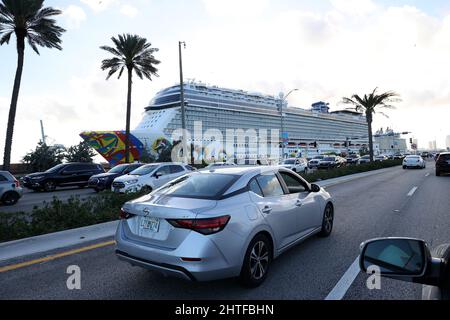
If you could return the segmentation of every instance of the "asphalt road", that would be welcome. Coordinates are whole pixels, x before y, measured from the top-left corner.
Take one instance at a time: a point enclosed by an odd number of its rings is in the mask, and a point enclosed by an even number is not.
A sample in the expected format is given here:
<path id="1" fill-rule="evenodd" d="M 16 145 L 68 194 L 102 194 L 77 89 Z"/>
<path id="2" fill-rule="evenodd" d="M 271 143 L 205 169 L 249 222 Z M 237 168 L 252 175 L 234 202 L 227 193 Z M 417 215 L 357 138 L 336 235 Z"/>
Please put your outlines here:
<path id="1" fill-rule="evenodd" d="M 35 206 L 39 207 L 43 206 L 45 202 L 51 202 L 54 197 L 64 201 L 69 199 L 72 196 L 80 196 L 80 198 L 85 198 L 92 195 L 96 194 L 94 190 L 89 188 L 68 187 L 58 189 L 53 192 L 38 192 L 34 191 L 24 188 L 24 193 L 22 197 L 16 205 L 10 206 L 5 206 L 0 204 L 0 212 L 31 212 Z"/>
<path id="2" fill-rule="evenodd" d="M 450 196 L 450 176 L 438 177 L 434 176 L 434 164 L 429 162 L 426 170 L 402 170 L 399 166 L 383 173 L 327 188 L 335 199 L 335 227 L 332 235 L 325 239 L 314 237 L 290 250 L 273 262 L 269 276 L 263 285 L 255 289 L 244 289 L 233 279 L 202 283 L 193 283 L 171 278 L 165 278 L 157 273 L 131 266 L 116 259 L 113 245 L 67 256 L 15 270 L 0 273 L 0 298 L 5 299 L 237 299 L 325 299 L 335 287 L 359 255 L 359 246 L 362 241 L 372 238 L 386 236 L 404 236 L 424 238 L 432 247 L 450 241 Z M 421 299 L 421 286 L 383 278 L 380 290 L 369 290 L 366 286 L 367 275 L 355 273 L 356 278 L 347 289 L 338 288 L 344 299 Z M 66 270 L 69 265 L 78 265 L 81 270 L 81 290 L 68 290 L 66 286 L 67 275 Z M 37 257 L 28 257 L 23 260 L 35 259 Z M 412 188 L 418 189 L 411 195 Z M 17 263 L 11 261 L 5 264 Z"/>

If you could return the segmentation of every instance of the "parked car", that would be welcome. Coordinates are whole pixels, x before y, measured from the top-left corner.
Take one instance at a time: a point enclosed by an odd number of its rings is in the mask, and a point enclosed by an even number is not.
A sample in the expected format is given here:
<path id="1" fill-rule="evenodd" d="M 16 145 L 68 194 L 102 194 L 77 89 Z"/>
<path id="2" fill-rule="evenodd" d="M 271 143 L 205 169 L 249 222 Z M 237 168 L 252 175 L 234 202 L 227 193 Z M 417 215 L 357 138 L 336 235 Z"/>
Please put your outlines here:
<path id="1" fill-rule="evenodd" d="M 280 166 L 291 170 L 298 173 L 307 173 L 308 169 L 308 164 L 306 159 L 302 158 L 288 158 L 283 161 L 280 165 Z"/>
<path id="2" fill-rule="evenodd" d="M 334 214 L 334 207 L 331 195 L 319 186 L 307 182 L 300 176 L 289 169 L 271 166 L 257 167 L 237 167 L 218 168 L 214 171 L 197 171 L 177 179 L 150 194 L 124 204 L 122 208 L 121 219 L 115 236 L 116 242 L 116 254 L 118 258 L 134 265 L 158 271 L 166 275 L 194 281 L 205 281 L 238 276 L 244 284 L 251 287 L 258 286 L 265 280 L 272 261 L 285 251 L 307 238 L 317 234 L 325 238 L 332 233 Z"/>
<path id="3" fill-rule="evenodd" d="M 308 162 L 308 168 L 310 169 L 317 168 L 320 162 L 325 156 L 321 155 L 317 156 L 316 156 Z"/>
<path id="4" fill-rule="evenodd" d="M 5 205 L 12 205 L 16 204 L 21 197 L 22 197 L 23 191 L 22 187 L 21 187 L 19 182 L 10 172 L 6 171 L 0 171 L 0 202 Z"/>
<path id="5" fill-rule="evenodd" d="M 154 163 L 142 166 L 126 175 L 115 178 L 112 184 L 112 191 L 117 193 L 136 192 L 144 189 L 150 192 L 160 187 L 168 182 L 185 174 L 196 170 L 190 166 L 178 163 Z"/>
<path id="6" fill-rule="evenodd" d="M 400 153 L 396 153 L 398 154 L 394 154 L 393 157 L 394 160 L 399 160 L 404 159 L 405 155 L 404 155 Z"/>
<path id="7" fill-rule="evenodd" d="M 138 163 L 132 163 L 130 164 L 121 164 L 114 167 L 106 173 L 102 173 L 97 175 L 93 175 L 88 182 L 88 186 L 98 192 L 108 189 L 111 189 L 112 184 L 114 179 L 118 177 L 129 173 L 142 166 L 144 164 Z"/>
<path id="8" fill-rule="evenodd" d="M 379 269 L 381 276 L 403 281 L 423 284 L 422 291 L 422 300 L 450 300 L 450 244 L 443 244 L 438 246 L 431 251 L 427 243 L 421 239 L 403 238 L 380 238 L 367 241 L 361 244 L 361 251 L 359 264 L 362 271 L 366 273 L 369 268 L 375 266 Z"/>
<path id="9" fill-rule="evenodd" d="M 436 176 L 439 176 L 444 173 L 450 173 L 450 152 L 443 152 L 445 153 L 440 153 L 436 161 L 435 167 L 436 169 Z"/>
<path id="10" fill-rule="evenodd" d="M 422 169 L 426 168 L 426 163 L 422 157 L 418 155 L 411 155 L 406 157 L 405 157 L 403 161 L 403 169 L 412 168 L 420 168 Z"/>
<path id="11" fill-rule="evenodd" d="M 385 155 L 377 155 L 379 156 L 375 156 L 374 160 L 375 162 L 379 162 L 389 160 L 389 158 Z"/>
<path id="12" fill-rule="evenodd" d="M 44 172 L 39 172 L 27 175 L 22 180 L 25 187 L 34 190 L 43 190 L 48 192 L 53 191 L 58 187 L 64 187 L 73 186 L 84 187 L 88 185 L 88 182 L 91 176 L 106 172 L 100 164 L 90 163 L 63 163 L 65 164 L 60 164 Z"/>
<path id="13" fill-rule="evenodd" d="M 370 157 L 369 155 L 365 155 L 363 156 L 358 160 L 358 164 L 369 163 L 370 161 Z"/>
<path id="14" fill-rule="evenodd" d="M 342 158 L 337 156 L 326 156 L 319 162 L 318 169 L 328 169 L 337 168 L 342 166 L 345 164 L 343 160 L 346 160 Z"/>
<path id="15" fill-rule="evenodd" d="M 349 164 L 357 164 L 359 159 L 360 159 L 360 156 L 356 154 L 350 154 L 350 155 L 346 157 L 346 162 Z"/>

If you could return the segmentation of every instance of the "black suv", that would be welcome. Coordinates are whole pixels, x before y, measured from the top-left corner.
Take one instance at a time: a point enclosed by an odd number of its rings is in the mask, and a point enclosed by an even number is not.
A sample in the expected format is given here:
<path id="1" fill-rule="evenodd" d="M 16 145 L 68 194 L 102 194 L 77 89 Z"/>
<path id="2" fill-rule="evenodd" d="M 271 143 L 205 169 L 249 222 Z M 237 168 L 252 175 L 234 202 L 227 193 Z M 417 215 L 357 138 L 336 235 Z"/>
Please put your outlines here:
<path id="1" fill-rule="evenodd" d="M 40 172 L 27 175 L 22 180 L 24 186 L 30 189 L 36 190 L 53 191 L 58 187 L 76 186 L 83 187 L 87 186 L 89 178 L 93 175 L 106 172 L 100 164 L 88 163 L 66 163 L 64 164 L 60 164 L 44 172 Z"/>
<path id="2" fill-rule="evenodd" d="M 435 164 L 436 172 L 436 176 L 440 176 L 443 173 L 450 173 L 450 152 L 446 152 L 444 153 L 440 153 L 436 161 L 436 166 Z"/>
<path id="3" fill-rule="evenodd" d="M 106 189 L 111 189 L 111 186 L 114 179 L 118 177 L 129 173 L 133 171 L 143 165 L 142 163 L 133 163 L 131 164 L 122 164 L 116 166 L 106 173 L 97 174 L 93 176 L 89 179 L 88 186 L 98 192 L 102 191 Z"/>

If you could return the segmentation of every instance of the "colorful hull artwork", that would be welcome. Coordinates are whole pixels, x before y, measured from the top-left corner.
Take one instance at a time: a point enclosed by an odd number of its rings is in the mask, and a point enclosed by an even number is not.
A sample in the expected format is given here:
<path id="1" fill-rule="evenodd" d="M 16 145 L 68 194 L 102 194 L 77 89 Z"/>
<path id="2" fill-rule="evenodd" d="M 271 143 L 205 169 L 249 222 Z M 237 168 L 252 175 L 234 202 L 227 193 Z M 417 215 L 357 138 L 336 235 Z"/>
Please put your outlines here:
<path id="1" fill-rule="evenodd" d="M 92 131 L 90 132 L 82 132 L 80 135 L 86 142 L 102 156 L 112 165 L 120 164 L 125 162 L 125 131 Z M 141 141 L 131 134 L 130 135 L 130 162 L 138 161 L 141 157 L 144 146 Z"/>
<path id="2" fill-rule="evenodd" d="M 91 131 L 87 132 L 82 132 L 80 135 L 86 142 L 112 165 L 114 166 L 125 162 L 125 131 Z M 141 140 L 136 137 L 133 133 L 130 133 L 130 162 L 140 161 L 143 155 L 144 149 L 157 161 L 161 160 L 161 156 L 172 149 L 172 143 L 167 139 L 159 134 L 151 135 L 146 135 L 146 141 L 152 141 L 149 145 L 144 145 Z"/>

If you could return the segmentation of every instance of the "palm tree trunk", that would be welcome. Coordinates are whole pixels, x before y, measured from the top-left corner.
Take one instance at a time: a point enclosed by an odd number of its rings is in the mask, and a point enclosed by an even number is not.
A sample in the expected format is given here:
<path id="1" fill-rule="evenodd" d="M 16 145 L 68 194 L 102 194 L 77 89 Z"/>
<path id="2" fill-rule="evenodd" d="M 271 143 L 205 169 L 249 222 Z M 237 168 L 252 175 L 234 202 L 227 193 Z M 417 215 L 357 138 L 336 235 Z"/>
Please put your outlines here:
<path id="1" fill-rule="evenodd" d="M 3 170 L 8 171 L 10 168 L 11 154 L 13 135 L 15 119 L 17 109 L 17 105 L 20 88 L 22 74 L 24 61 L 25 37 L 17 35 L 17 44 L 18 60 L 11 101 L 8 119 L 6 135 L 5 144 L 3 164 Z"/>
<path id="2" fill-rule="evenodd" d="M 128 68 L 128 87 L 127 104 L 126 125 L 125 147 L 125 162 L 128 163 L 130 162 L 130 128 L 131 108 L 131 104 L 132 84 L 132 68 Z"/>
<path id="3" fill-rule="evenodd" d="M 368 117 L 367 115 L 368 130 L 369 146 L 370 162 L 373 162 L 374 160 L 373 140 L 372 131 L 372 117 L 370 114 Z"/>

